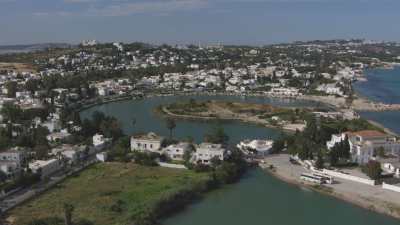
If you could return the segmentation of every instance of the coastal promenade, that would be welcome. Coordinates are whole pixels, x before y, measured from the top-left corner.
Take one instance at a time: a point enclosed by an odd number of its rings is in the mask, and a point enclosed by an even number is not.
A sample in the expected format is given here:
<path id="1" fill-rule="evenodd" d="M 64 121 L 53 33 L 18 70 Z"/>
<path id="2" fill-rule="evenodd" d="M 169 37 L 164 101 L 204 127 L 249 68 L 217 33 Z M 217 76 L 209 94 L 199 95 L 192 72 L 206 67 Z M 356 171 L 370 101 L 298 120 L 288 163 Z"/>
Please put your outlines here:
<path id="1" fill-rule="evenodd" d="M 268 172 L 278 178 L 284 181 L 292 184 L 311 188 L 312 189 L 324 193 L 367 209 L 388 215 L 396 218 L 400 218 L 400 196 L 398 192 L 382 189 L 381 185 L 372 186 L 338 178 L 335 178 L 335 184 L 324 184 L 322 188 L 317 188 L 301 180 L 299 176 L 303 173 L 311 172 L 302 166 L 289 162 L 289 155 L 285 154 L 280 154 L 278 155 L 273 155 L 267 156 L 264 160 L 265 163 L 259 165 Z M 273 170 L 269 169 L 270 164 L 275 168 Z"/>

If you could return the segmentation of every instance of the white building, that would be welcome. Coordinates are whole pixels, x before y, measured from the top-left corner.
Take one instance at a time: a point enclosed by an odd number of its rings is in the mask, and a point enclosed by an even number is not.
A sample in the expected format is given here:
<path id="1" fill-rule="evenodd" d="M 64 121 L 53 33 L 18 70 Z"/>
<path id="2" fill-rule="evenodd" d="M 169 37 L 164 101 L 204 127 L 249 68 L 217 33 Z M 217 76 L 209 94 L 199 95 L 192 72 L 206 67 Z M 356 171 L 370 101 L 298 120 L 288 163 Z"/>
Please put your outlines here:
<path id="1" fill-rule="evenodd" d="M 61 125 L 61 121 L 57 119 L 54 118 L 54 119 L 49 120 L 37 125 L 39 125 L 43 127 L 46 127 L 49 131 L 50 133 L 54 133 L 53 132 L 61 130 L 62 126 Z"/>
<path id="2" fill-rule="evenodd" d="M 368 162 L 374 155 L 375 150 L 382 147 L 385 151 L 386 154 L 399 155 L 400 151 L 400 142 L 397 141 L 395 137 L 386 134 L 379 131 L 371 130 L 363 130 L 365 131 L 353 132 L 347 132 L 340 134 L 332 135 L 331 140 L 327 142 L 327 148 L 330 149 L 337 143 L 342 142 L 347 136 L 349 141 L 350 146 L 350 150 L 352 161 L 360 164 L 364 164 Z"/>
<path id="3" fill-rule="evenodd" d="M 150 132 L 150 133 L 143 135 L 136 135 L 131 137 L 131 151 L 136 151 L 134 150 L 141 151 L 146 151 L 155 152 L 159 153 L 161 148 L 162 143 L 164 139 L 163 137 L 157 135 L 157 134 Z"/>
<path id="4" fill-rule="evenodd" d="M 10 150 L 3 152 L 0 153 L 0 170 L 6 174 L 8 178 L 13 178 L 19 175 L 27 161 L 27 152 L 24 150 L 17 147 Z"/>
<path id="5" fill-rule="evenodd" d="M 82 160 L 86 157 L 88 152 L 86 151 L 87 147 L 88 146 L 83 145 L 79 146 L 76 145 L 76 146 L 64 144 L 56 148 L 53 148 L 51 151 L 51 155 L 56 156 L 56 157 L 60 156 L 65 159 L 67 159 L 70 164 L 74 164 Z"/>
<path id="6" fill-rule="evenodd" d="M 107 154 L 106 152 L 102 152 L 97 154 L 96 155 L 96 159 L 101 162 L 106 162 L 107 160 L 108 155 Z"/>
<path id="7" fill-rule="evenodd" d="M 175 160 L 183 160 L 184 153 L 188 151 L 190 151 L 190 144 L 188 143 L 177 143 L 179 144 L 170 145 L 165 148 L 163 148 L 162 152 L 167 155 L 170 159 Z"/>
<path id="8" fill-rule="evenodd" d="M 15 148 L 14 148 L 4 152 L 0 152 L 0 161 L 11 161 L 15 162 L 19 165 L 23 165 L 26 161 L 27 157 L 27 152 L 24 150 L 17 147 Z"/>
<path id="9" fill-rule="evenodd" d="M 51 142 L 58 142 L 66 139 L 70 137 L 71 135 L 71 134 L 65 131 L 61 131 L 61 132 L 50 133 L 50 134 L 46 136 L 47 140 Z"/>
<path id="10" fill-rule="evenodd" d="M 201 144 L 197 146 L 196 151 L 194 157 L 195 162 L 198 163 L 206 164 L 206 165 L 210 164 L 210 160 L 215 157 L 222 161 L 225 159 L 225 155 L 226 151 L 222 146 L 221 144 L 203 143 L 201 143 Z"/>
<path id="11" fill-rule="evenodd" d="M 335 95 L 343 96 L 344 94 L 340 87 L 336 86 L 338 85 L 334 83 L 330 84 L 323 84 L 319 86 L 318 86 L 316 90 L 319 91 L 326 93 L 326 94 Z"/>
<path id="12" fill-rule="evenodd" d="M 5 175 L 6 173 L 7 178 L 13 178 L 19 175 L 22 170 L 21 165 L 14 161 L 10 161 L 2 160 L 4 161 L 0 161 L 0 169 Z"/>
<path id="13" fill-rule="evenodd" d="M 56 172 L 61 169 L 62 164 L 60 160 L 56 159 L 50 159 L 48 160 L 37 160 L 31 163 L 29 163 L 29 167 L 32 171 L 34 173 L 40 173 L 42 178 L 45 178 Z"/>
<path id="14" fill-rule="evenodd" d="M 261 156 L 265 156 L 269 154 L 272 148 L 273 142 L 272 140 L 259 140 L 255 139 L 257 140 L 246 140 L 242 141 L 238 144 L 237 145 L 238 148 L 243 151 L 246 155 Z"/>
<path id="15" fill-rule="evenodd" d="M 93 145 L 97 152 L 98 151 L 99 151 L 105 148 L 110 143 L 111 139 L 109 138 L 105 138 L 104 135 L 99 134 L 95 134 L 92 139 Z"/>

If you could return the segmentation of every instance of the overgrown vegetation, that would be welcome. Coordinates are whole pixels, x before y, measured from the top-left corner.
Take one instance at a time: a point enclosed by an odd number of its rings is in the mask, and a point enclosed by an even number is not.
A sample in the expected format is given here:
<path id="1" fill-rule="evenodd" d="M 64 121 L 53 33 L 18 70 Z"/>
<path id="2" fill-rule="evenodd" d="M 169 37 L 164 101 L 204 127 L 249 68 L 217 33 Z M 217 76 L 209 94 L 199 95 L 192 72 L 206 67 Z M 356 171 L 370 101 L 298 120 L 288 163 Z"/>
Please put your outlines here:
<path id="1" fill-rule="evenodd" d="M 321 168 L 323 167 L 325 162 L 329 161 L 331 166 L 349 165 L 350 151 L 350 147 L 347 138 L 342 142 L 337 144 L 329 151 L 326 147 L 326 142 L 330 139 L 332 134 L 337 134 L 348 131 L 352 131 L 352 132 L 369 129 L 370 130 L 381 130 L 381 129 L 371 124 L 367 121 L 363 119 L 349 120 L 342 121 L 338 120 L 325 119 L 321 118 L 317 119 L 314 117 L 309 117 L 307 120 L 307 126 L 303 132 L 298 131 L 293 134 L 284 134 L 273 143 L 272 151 L 276 153 L 286 149 L 291 155 L 297 155 L 302 159 L 312 159 L 316 160 Z"/>
<path id="2" fill-rule="evenodd" d="M 51 223 L 46 223 L 42 221 L 54 221 L 54 218 L 62 219 L 64 215 L 64 203 L 70 203 L 74 206 L 73 219 L 74 225 L 81 220 L 85 219 L 96 225 L 125 224 L 133 223 L 138 225 L 153 224 L 159 217 L 167 215 L 171 211 L 184 206 L 187 202 L 192 200 L 211 187 L 210 178 L 206 173 L 197 173 L 193 171 L 141 166 L 130 163 L 108 163 L 106 164 L 97 164 L 84 171 L 80 175 L 69 178 L 53 189 L 33 200 L 11 211 L 9 215 L 16 219 L 15 224 L 22 225 L 55 225 Z M 43 223 L 34 224 L 29 223 L 34 219 Z"/>

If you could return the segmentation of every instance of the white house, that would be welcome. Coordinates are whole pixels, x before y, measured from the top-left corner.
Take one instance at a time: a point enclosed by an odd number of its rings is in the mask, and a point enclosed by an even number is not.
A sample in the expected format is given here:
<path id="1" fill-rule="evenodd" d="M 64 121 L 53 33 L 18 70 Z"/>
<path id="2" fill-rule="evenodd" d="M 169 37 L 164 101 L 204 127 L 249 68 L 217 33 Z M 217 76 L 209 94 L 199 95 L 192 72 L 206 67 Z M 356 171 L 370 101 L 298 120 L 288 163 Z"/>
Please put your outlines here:
<path id="1" fill-rule="evenodd" d="M 33 162 L 29 163 L 29 167 L 32 171 L 34 173 L 38 173 L 40 172 L 42 178 L 45 178 L 56 172 L 61 169 L 62 164 L 60 160 L 58 159 L 52 158 L 54 159 L 44 160 L 37 160 Z"/>
<path id="2" fill-rule="evenodd" d="M 368 141 L 371 142 L 372 146 L 373 146 L 374 150 L 379 148 L 382 147 L 385 151 L 386 154 L 397 155 L 399 155 L 400 151 L 400 142 L 398 141 L 397 141 L 396 137 L 383 133 L 379 131 L 369 130 L 363 130 L 365 131 L 354 132 L 349 134 L 349 138 L 352 139 L 352 142 L 364 142 Z"/>
<path id="3" fill-rule="evenodd" d="M 70 137 L 72 135 L 66 131 L 62 131 L 60 132 L 50 133 L 50 134 L 46 136 L 47 140 L 51 142 L 56 142 L 64 140 Z"/>
<path id="4" fill-rule="evenodd" d="M 12 178 L 16 177 L 20 173 L 22 169 L 21 170 L 21 165 L 14 161 L 10 161 L 2 160 L 4 161 L 0 161 L 0 171 L 2 171 L 8 178 Z"/>
<path id="5" fill-rule="evenodd" d="M 238 148 L 243 151 L 246 155 L 265 156 L 269 154 L 272 147 L 273 141 L 271 140 L 263 140 L 258 139 L 254 140 L 246 140 L 242 141 L 238 144 L 237 145 Z"/>
<path id="6" fill-rule="evenodd" d="M 81 160 L 86 156 L 86 147 L 88 146 L 82 145 L 81 146 L 75 145 L 76 146 L 70 145 L 65 144 L 51 150 L 51 155 L 58 156 L 62 156 L 63 158 L 68 160 L 70 164 L 72 164 L 76 163 Z"/>
<path id="7" fill-rule="evenodd" d="M 381 147 L 385 150 L 385 153 L 395 155 L 399 155 L 400 149 L 400 144 L 395 137 L 386 134 L 379 131 L 371 130 L 362 130 L 364 131 L 352 132 L 347 132 L 340 134 L 332 135 L 331 140 L 327 142 L 327 148 L 330 149 L 337 143 L 342 142 L 347 136 L 349 141 L 350 147 L 350 151 L 352 160 L 360 164 L 364 164 L 368 162 L 374 155 L 375 150 Z"/>
<path id="8" fill-rule="evenodd" d="M 150 133 L 142 135 L 136 135 L 131 137 L 131 151 L 136 151 L 134 150 L 141 151 L 146 151 L 155 152 L 159 153 L 161 148 L 162 143 L 164 139 L 163 137 L 157 135 L 157 134 L 150 132 Z"/>
<path id="9" fill-rule="evenodd" d="M 330 149 L 334 147 L 334 145 L 343 141 L 344 141 L 347 135 L 346 133 L 343 133 L 339 134 L 334 134 L 331 136 L 331 140 L 329 140 L 326 144 L 327 148 Z"/>
<path id="10" fill-rule="evenodd" d="M 92 139 L 92 141 L 93 145 L 97 152 L 98 151 L 99 151 L 105 148 L 110 143 L 111 139 L 109 138 L 105 138 L 104 135 L 99 134 L 95 134 Z"/>
<path id="11" fill-rule="evenodd" d="M 19 175 L 27 161 L 27 152 L 24 150 L 17 147 L 4 152 L 0 152 L 0 170 L 6 174 L 8 178 L 13 178 Z"/>
<path id="12" fill-rule="evenodd" d="M 96 159 L 101 162 L 106 162 L 107 160 L 108 155 L 107 154 L 106 152 L 100 152 L 102 153 L 97 153 L 96 155 Z"/>
<path id="13" fill-rule="evenodd" d="M 339 87 L 334 83 L 330 84 L 323 84 L 317 87 L 317 90 L 323 92 L 328 93 L 326 94 L 337 95 L 343 96 L 344 94 L 340 87 Z"/>
<path id="14" fill-rule="evenodd" d="M 61 121 L 57 119 L 53 118 L 51 119 L 46 121 L 40 124 L 39 125 L 43 127 L 46 127 L 49 131 L 50 133 L 54 133 L 53 132 L 61 130 L 62 126 L 61 125 Z"/>
<path id="15" fill-rule="evenodd" d="M 17 147 L 15 148 L 14 148 L 4 152 L 0 152 L 0 161 L 10 161 L 15 162 L 19 165 L 23 165 L 26 161 L 27 157 L 27 152 L 24 150 Z"/>
<path id="16" fill-rule="evenodd" d="M 170 159 L 175 160 L 183 160 L 183 156 L 185 152 L 190 150 L 190 144 L 188 143 L 177 143 L 179 144 L 170 145 L 165 148 L 163 148 L 162 152 L 167 155 Z"/>
<path id="17" fill-rule="evenodd" d="M 206 164 L 206 165 L 210 164 L 210 160 L 215 157 L 222 161 L 223 160 L 225 159 L 226 149 L 221 146 L 223 145 L 219 144 L 205 143 L 201 143 L 196 147 L 196 151 L 194 157 L 195 162 L 198 163 Z"/>

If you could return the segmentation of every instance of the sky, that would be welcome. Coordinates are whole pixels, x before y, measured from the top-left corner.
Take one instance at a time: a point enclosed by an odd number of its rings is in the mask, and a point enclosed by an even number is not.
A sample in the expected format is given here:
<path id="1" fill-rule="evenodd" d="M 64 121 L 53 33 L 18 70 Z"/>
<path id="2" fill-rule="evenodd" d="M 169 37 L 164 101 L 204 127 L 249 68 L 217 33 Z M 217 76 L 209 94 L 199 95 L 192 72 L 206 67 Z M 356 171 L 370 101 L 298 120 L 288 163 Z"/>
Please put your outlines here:
<path id="1" fill-rule="evenodd" d="M 210 43 L 260 45 L 266 44 L 308 40 L 363 38 L 373 40 L 400 41 L 400 0 L 0 0 L 0 45 L 42 43 L 53 42 L 76 43 L 88 39 L 95 39 L 102 42 L 118 41 L 127 42 L 133 42 L 138 41 L 157 44 L 185 44 Z"/>

